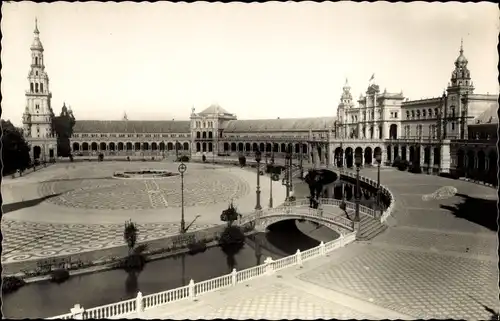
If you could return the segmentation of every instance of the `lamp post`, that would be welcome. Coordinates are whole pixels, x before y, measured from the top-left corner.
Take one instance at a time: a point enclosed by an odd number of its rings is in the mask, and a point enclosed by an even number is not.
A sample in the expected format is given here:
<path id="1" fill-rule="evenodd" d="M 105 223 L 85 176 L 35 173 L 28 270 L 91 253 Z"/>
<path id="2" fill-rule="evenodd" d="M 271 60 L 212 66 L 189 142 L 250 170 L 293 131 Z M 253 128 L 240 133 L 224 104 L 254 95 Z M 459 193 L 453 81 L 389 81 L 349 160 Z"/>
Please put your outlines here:
<path id="1" fill-rule="evenodd" d="M 377 162 L 378 166 L 377 167 L 377 198 L 376 200 L 378 209 L 381 211 L 381 203 L 380 199 L 381 195 L 380 184 L 380 177 L 381 161 L 382 151 L 380 151 L 375 154 L 375 158 Z"/>
<path id="2" fill-rule="evenodd" d="M 187 169 L 187 167 L 184 163 L 180 162 L 182 163 L 178 166 L 178 170 L 181 175 L 181 225 L 180 230 L 181 234 L 185 233 L 186 231 L 185 227 L 184 210 L 184 174 Z"/>
<path id="3" fill-rule="evenodd" d="M 273 172 L 271 172 L 269 176 L 270 178 L 270 193 L 269 204 L 269 208 L 273 208 L 273 196 L 272 192 L 273 190 L 273 180 L 275 173 Z"/>
<path id="4" fill-rule="evenodd" d="M 259 211 L 260 210 L 262 209 L 260 202 L 260 192 L 261 194 L 260 187 L 260 167 L 261 157 L 261 153 L 259 149 L 257 149 L 255 153 L 255 159 L 257 163 L 257 178 L 256 197 L 256 203 L 255 210 Z"/>
<path id="5" fill-rule="evenodd" d="M 289 165 L 290 159 L 291 157 L 290 152 L 288 149 L 285 156 L 285 177 L 283 180 L 282 185 L 285 185 L 286 187 L 286 197 L 285 201 L 288 201 L 290 196 L 290 185 L 289 172 L 290 174 Z"/>
<path id="6" fill-rule="evenodd" d="M 359 214 L 360 196 L 360 184 L 359 179 L 360 167 L 362 163 L 362 154 L 360 153 L 356 153 L 355 155 L 356 175 L 356 182 L 355 203 L 355 215 L 354 222 L 359 222 L 360 220 Z"/>

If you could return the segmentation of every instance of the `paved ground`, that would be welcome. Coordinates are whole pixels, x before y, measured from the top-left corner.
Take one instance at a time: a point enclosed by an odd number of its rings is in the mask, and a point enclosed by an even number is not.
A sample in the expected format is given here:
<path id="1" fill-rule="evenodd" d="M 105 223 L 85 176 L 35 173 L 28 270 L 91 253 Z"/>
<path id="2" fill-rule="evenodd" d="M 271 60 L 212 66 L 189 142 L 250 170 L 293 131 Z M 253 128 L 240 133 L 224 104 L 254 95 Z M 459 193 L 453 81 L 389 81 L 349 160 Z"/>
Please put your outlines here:
<path id="1" fill-rule="evenodd" d="M 348 318 L 384 319 L 447 318 L 475 320 L 492 318 L 492 310 L 499 310 L 497 238 L 496 232 L 487 227 L 493 221 L 487 217 L 496 218 L 496 206 L 497 190 L 465 182 L 418 174 L 412 174 L 386 169 L 382 176 L 383 183 L 392 191 L 396 199 L 396 209 L 389 220 L 390 228 L 370 242 L 358 242 L 335 252 L 328 258 L 323 258 L 307 262 L 303 269 L 289 268 L 275 275 L 203 296 L 197 302 L 183 301 L 147 311 L 144 317 L 149 318 L 193 319 L 198 318 L 270 319 L 295 318 L 313 319 L 318 318 Z M 446 199 L 426 198 L 422 200 L 423 194 L 431 194 L 443 186 L 455 186 L 457 194 Z M 376 171 L 367 169 L 362 171 L 362 175 L 376 178 Z"/>
<path id="2" fill-rule="evenodd" d="M 13 179 L 8 177 L 2 182 L 3 210 L 2 224 L 3 246 L 2 264 L 66 254 L 73 254 L 123 245 L 123 225 L 126 220 L 130 219 L 139 224 L 140 240 L 150 240 L 178 234 L 180 226 L 180 176 L 151 180 L 127 180 L 111 178 L 115 171 L 146 169 L 159 169 L 177 171 L 178 164 L 165 162 L 105 162 L 101 163 L 89 163 L 57 164 L 23 177 Z M 195 221 L 190 230 L 203 229 L 220 223 L 220 214 L 232 199 L 240 211 L 244 213 L 252 211 L 255 205 L 255 173 L 235 167 L 220 167 L 209 165 L 187 163 L 188 169 L 184 177 L 185 225 Z M 273 183 L 273 195 L 278 203 L 284 200 L 285 193 L 281 184 Z M 269 194 L 269 183 L 261 187 L 263 203 Z"/>

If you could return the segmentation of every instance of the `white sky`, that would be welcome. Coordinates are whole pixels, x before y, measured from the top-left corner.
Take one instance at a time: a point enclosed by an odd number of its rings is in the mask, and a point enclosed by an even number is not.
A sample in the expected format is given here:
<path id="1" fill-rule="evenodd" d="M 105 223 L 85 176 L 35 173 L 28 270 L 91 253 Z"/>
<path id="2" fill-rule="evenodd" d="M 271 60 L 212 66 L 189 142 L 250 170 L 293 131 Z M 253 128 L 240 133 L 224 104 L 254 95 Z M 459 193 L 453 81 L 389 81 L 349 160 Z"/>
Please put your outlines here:
<path id="1" fill-rule="evenodd" d="M 64 3 L 40 4 L 22 2 L 2 4 L 2 118 L 19 125 L 26 104 L 24 92 L 28 87 L 27 78 L 31 56 L 29 48 L 33 38 L 34 20 L 37 16 L 53 98 L 52 103 L 55 113 L 59 114 L 64 101 L 71 106 L 77 119 L 121 119 L 125 110 L 130 119 L 188 119 L 193 104 L 198 112 L 215 102 L 242 119 L 257 118 L 334 116 L 344 82 L 347 76 L 355 99 L 366 90 L 370 76 L 375 72 L 375 82 L 390 92 L 402 92 L 411 99 L 439 96 L 448 84 L 460 46 L 460 38 L 464 37 L 464 48 L 477 93 L 497 93 L 497 37 L 499 30 L 499 10 L 493 3 L 371 3 L 301 3 L 229 4 L 196 2 L 192 4 L 154 3 Z"/>

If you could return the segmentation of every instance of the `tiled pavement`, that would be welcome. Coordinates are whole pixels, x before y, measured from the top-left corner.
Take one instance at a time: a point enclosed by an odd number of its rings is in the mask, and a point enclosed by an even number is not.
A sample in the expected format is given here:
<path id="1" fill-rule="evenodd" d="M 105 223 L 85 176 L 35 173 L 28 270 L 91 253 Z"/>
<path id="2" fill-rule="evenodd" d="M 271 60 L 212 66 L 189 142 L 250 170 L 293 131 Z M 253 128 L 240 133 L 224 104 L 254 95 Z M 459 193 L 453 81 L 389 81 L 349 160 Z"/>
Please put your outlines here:
<path id="1" fill-rule="evenodd" d="M 278 280 L 260 279 L 231 288 L 201 296 L 199 302 L 184 301 L 149 310 L 144 318 L 194 318 L 229 317 L 237 319 L 256 318 L 276 319 L 287 318 L 354 318 L 381 319 L 448 318 L 475 320 L 489 319 L 493 316 L 487 309 L 499 310 L 497 234 L 485 227 L 456 216 L 441 205 L 456 206 L 463 201 L 460 196 L 452 196 L 448 199 L 423 201 L 422 195 L 432 193 L 440 187 L 450 185 L 456 187 L 459 193 L 486 199 L 496 199 L 496 190 L 460 181 L 455 181 L 433 176 L 409 174 L 387 169 L 382 176 L 383 182 L 393 193 L 397 201 L 389 229 L 369 242 L 359 242 L 334 252 L 327 258 L 316 259 L 307 263 L 299 273 L 295 267 L 280 271 L 282 278 Z M 376 171 L 363 169 L 362 175 L 376 178 Z M 475 215 L 497 215 L 493 213 L 479 212 Z M 292 307 L 286 302 L 294 302 Z"/>

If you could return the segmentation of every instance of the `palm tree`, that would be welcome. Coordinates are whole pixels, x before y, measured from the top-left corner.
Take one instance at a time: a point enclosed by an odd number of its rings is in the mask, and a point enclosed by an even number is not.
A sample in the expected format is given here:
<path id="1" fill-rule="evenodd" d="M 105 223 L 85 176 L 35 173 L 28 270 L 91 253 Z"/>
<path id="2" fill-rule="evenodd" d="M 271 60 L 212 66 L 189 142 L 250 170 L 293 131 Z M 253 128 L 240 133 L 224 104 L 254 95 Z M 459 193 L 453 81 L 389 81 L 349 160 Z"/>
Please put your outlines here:
<path id="1" fill-rule="evenodd" d="M 224 230 L 219 240 L 219 245 L 224 253 L 226 254 L 227 262 L 230 272 L 235 267 L 236 263 L 235 256 L 244 246 L 245 237 L 244 233 L 240 227 L 232 224 L 241 216 L 237 211 L 236 207 L 234 205 L 232 201 L 229 205 L 228 209 L 224 210 L 221 215 L 221 220 L 227 222 L 227 226 Z"/>
<path id="2" fill-rule="evenodd" d="M 124 239 L 127 244 L 129 251 L 129 255 L 131 254 L 135 246 L 137 241 L 138 229 L 135 224 L 130 220 L 126 222 L 125 221 L 124 235 Z"/>

